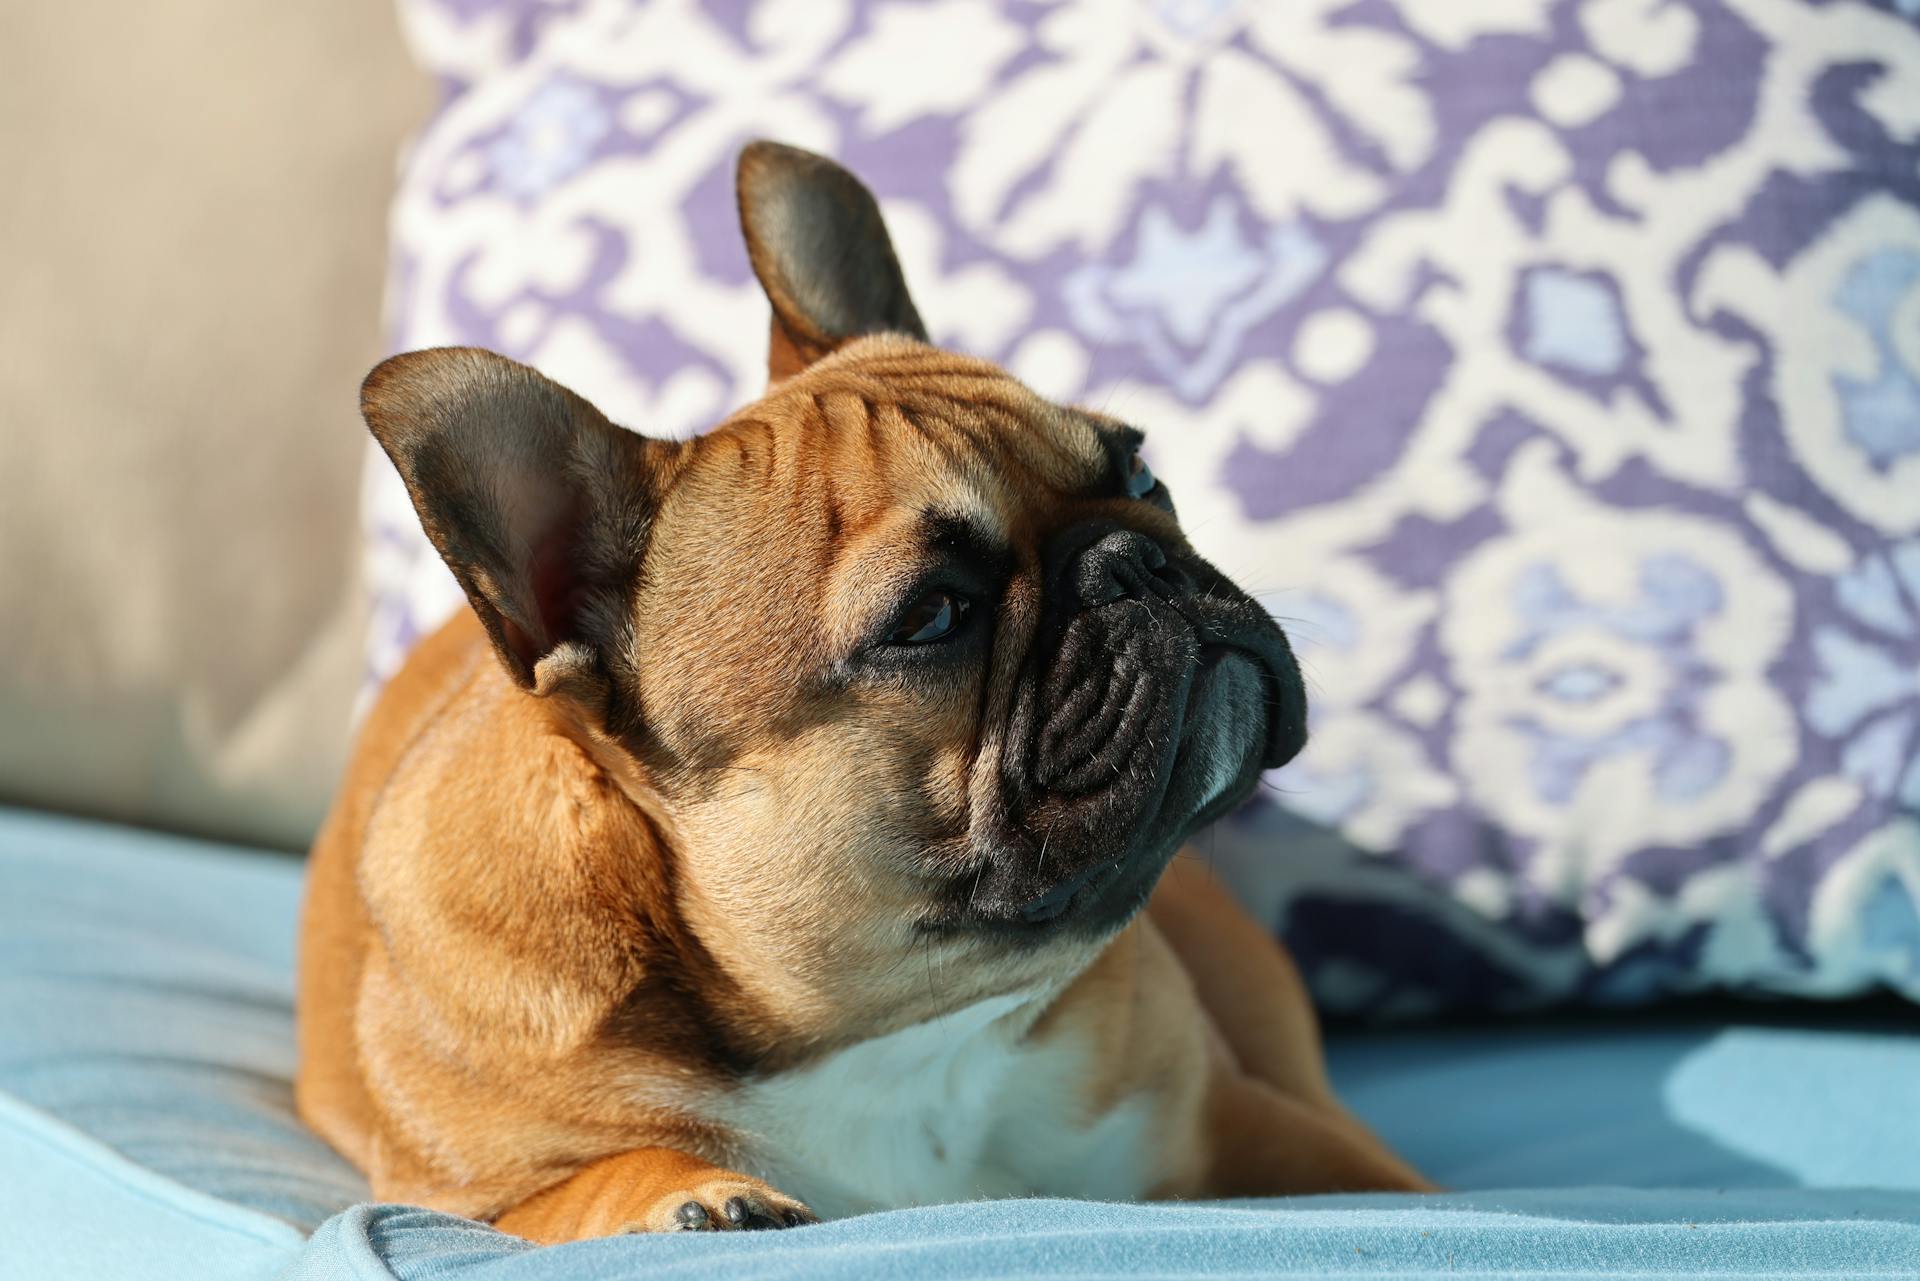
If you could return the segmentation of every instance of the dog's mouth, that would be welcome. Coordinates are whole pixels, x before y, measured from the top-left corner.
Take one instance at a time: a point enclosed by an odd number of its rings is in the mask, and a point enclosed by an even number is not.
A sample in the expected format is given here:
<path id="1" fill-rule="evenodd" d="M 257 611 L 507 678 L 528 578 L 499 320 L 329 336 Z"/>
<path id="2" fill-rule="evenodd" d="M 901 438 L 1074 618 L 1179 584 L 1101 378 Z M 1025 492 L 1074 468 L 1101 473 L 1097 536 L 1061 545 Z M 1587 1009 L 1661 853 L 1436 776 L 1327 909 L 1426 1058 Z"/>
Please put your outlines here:
<path id="1" fill-rule="evenodd" d="M 1078 898 L 1097 896 L 1125 871 L 1128 861 L 1123 858 L 1094 865 L 1071 877 L 1039 897 L 1021 906 L 1019 912 L 1020 920 L 1029 925 L 1044 925 L 1065 916 Z"/>

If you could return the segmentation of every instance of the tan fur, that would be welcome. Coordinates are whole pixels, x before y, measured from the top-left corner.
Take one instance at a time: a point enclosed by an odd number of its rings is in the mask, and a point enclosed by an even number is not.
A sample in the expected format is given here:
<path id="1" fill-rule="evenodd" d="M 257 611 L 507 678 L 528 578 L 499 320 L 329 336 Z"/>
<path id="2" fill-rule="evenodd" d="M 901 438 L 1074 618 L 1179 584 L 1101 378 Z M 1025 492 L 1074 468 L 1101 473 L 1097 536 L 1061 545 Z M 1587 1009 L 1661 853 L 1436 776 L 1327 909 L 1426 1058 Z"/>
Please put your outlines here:
<path id="1" fill-rule="evenodd" d="M 916 936 L 930 870 L 965 868 L 968 832 L 998 770 L 1008 709 L 1040 612 L 1039 547 L 1051 530 L 1098 515 L 1183 546 L 1174 517 L 1154 506 L 1095 493 L 1108 459 L 1089 415 L 1045 402 L 997 368 L 900 336 L 844 337 L 792 312 L 796 291 L 773 279 L 775 384 L 767 396 L 695 443 L 671 446 L 626 435 L 578 398 L 486 352 L 425 353 L 392 361 L 369 379 L 364 404 L 475 607 L 423 643 L 379 699 L 313 854 L 300 958 L 298 1104 L 302 1117 L 368 1174 L 375 1195 L 480 1217 L 540 1241 L 679 1226 L 690 1202 L 723 1229 L 742 1213 L 787 1222 L 805 1209 L 754 1174 L 782 1155 L 737 1125 L 759 1086 L 986 1001 L 1021 999 L 1016 1052 L 1071 1074 L 1072 1098 L 1056 1108 L 1064 1133 L 1096 1133 L 1103 1117 L 1139 1117 L 1138 1190 L 1168 1198 L 1426 1186 L 1334 1101 L 1306 994 L 1285 955 L 1191 859 L 1176 859 L 1145 914 L 1103 944 L 1066 937 L 1018 948 L 973 935 Z M 928 509 L 964 512 L 1011 547 L 1017 564 L 995 615 L 990 660 L 944 685 L 834 679 L 915 573 L 910 518 Z M 560 518 L 576 521 L 578 633 L 540 593 L 546 531 Z M 557 450 L 566 482 L 518 484 Z M 1021 1192 L 1083 1194 L 1071 1170 Z M 757 252 L 762 276 L 807 264 Z M 455 423 L 468 454 L 433 453 Z"/>

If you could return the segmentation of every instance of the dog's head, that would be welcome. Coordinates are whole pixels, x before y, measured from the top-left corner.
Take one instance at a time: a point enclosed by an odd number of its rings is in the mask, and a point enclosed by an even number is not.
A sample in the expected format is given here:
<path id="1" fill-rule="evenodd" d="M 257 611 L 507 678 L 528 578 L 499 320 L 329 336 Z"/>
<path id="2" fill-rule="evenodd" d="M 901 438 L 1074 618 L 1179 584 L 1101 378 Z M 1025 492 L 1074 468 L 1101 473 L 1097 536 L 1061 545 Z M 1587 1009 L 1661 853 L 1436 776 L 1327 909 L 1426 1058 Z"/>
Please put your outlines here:
<path id="1" fill-rule="evenodd" d="M 768 394 L 695 442 L 658 441 L 614 426 L 581 398 L 508 359 L 468 348 L 417 352 L 385 362 L 365 382 L 362 408 L 514 681 L 546 707 L 658 830 L 677 922 L 759 1003 L 819 1037 L 917 1016 L 1071 974 L 1140 907 L 1182 839 L 1247 796 L 1261 771 L 1290 759 L 1306 735 L 1303 684 L 1283 633 L 1251 599 L 1194 552 L 1143 456 L 1137 426 L 1042 399 L 996 366 L 929 346 L 871 195 L 845 170 L 807 153 L 761 142 L 740 160 L 740 208 L 752 264 L 774 307 Z"/>

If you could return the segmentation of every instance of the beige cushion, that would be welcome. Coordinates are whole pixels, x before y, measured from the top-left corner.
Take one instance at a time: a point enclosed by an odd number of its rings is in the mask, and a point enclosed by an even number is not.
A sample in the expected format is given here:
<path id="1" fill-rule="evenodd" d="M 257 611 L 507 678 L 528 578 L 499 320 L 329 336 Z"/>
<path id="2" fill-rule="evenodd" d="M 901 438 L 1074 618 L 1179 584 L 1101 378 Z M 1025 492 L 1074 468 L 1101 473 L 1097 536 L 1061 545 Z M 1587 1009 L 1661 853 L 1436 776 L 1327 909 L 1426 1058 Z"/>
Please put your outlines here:
<path id="1" fill-rule="evenodd" d="M 357 380 L 378 356 L 385 211 L 400 140 L 427 110 L 431 89 L 408 63 L 387 0 L 181 0 L 145 5 L 87 2 L 0 6 L 0 242 L 6 286 L 0 289 L 0 799 L 295 846 L 307 841 L 342 761 L 362 642 L 354 518 L 363 433 L 354 410 Z"/>

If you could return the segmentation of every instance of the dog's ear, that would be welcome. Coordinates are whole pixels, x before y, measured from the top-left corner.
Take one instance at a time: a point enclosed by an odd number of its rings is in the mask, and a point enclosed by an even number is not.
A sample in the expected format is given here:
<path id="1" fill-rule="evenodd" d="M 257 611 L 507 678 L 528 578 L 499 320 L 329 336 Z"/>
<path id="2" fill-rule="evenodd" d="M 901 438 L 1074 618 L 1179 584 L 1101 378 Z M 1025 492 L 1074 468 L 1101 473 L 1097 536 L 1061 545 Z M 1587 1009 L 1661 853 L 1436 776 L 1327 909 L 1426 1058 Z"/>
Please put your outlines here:
<path id="1" fill-rule="evenodd" d="M 777 382 L 853 339 L 871 333 L 895 332 L 926 340 L 927 334 L 910 296 L 875 199 L 868 189 L 848 171 L 820 155 L 769 141 L 756 141 L 744 148 L 738 163 L 737 188 L 742 225 L 751 264 L 773 307 L 769 376 Z"/>
<path id="2" fill-rule="evenodd" d="M 536 693 L 590 693 L 631 651 L 630 597 L 667 458 L 677 447 L 616 427 L 585 400 L 523 365 L 485 350 L 442 347 L 397 356 L 376 367 L 361 386 L 361 411 L 374 436 L 395 464 L 431 541 L 461 585 L 512 679 Z"/>

